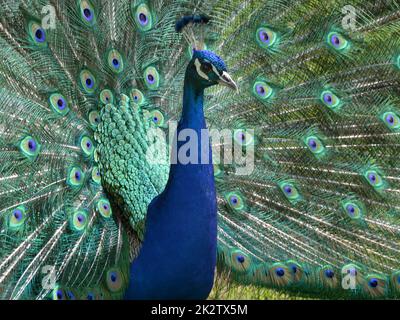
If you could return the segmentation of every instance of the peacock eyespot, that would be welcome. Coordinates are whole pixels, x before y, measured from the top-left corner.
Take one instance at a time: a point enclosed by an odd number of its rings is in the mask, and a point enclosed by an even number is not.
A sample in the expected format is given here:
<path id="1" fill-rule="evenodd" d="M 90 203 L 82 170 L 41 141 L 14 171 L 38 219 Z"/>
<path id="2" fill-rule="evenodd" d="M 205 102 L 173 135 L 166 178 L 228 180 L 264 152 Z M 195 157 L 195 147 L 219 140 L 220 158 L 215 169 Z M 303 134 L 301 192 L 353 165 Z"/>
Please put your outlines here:
<path id="1" fill-rule="evenodd" d="M 368 283 L 371 288 L 375 288 L 377 287 L 379 283 L 378 279 L 374 278 L 371 278 Z"/>
<path id="2" fill-rule="evenodd" d="M 89 26 L 93 26 L 95 24 L 96 20 L 95 11 L 91 1 L 87 0 L 81 0 L 79 4 L 80 10 L 81 19 L 85 24 Z"/>
<path id="3" fill-rule="evenodd" d="M 327 90 L 327 91 L 322 92 L 321 96 L 321 100 L 324 104 L 325 105 L 331 109 L 335 109 L 336 108 L 340 105 L 341 101 L 338 96 L 337 96 L 331 91 Z"/>
<path id="4" fill-rule="evenodd" d="M 112 292 L 116 292 L 120 291 L 123 287 L 124 283 L 124 277 L 120 270 L 117 268 L 112 268 L 107 272 L 106 276 L 106 280 L 107 288 Z"/>
<path id="5" fill-rule="evenodd" d="M 333 48 L 338 51 L 342 51 L 348 47 L 349 45 L 349 43 L 343 36 L 336 32 L 332 32 L 328 34 L 328 44 Z"/>
<path id="6" fill-rule="evenodd" d="M 297 266 L 293 265 L 291 267 L 292 272 L 295 274 L 297 271 Z"/>
<path id="7" fill-rule="evenodd" d="M 254 136 L 252 130 L 237 129 L 234 133 L 234 141 L 240 146 L 246 146 L 246 147 L 251 145 L 254 144 Z"/>
<path id="8" fill-rule="evenodd" d="M 256 34 L 256 40 L 259 46 L 262 48 L 266 49 L 272 46 L 276 43 L 277 37 L 277 36 L 276 32 L 275 32 L 269 28 L 263 27 L 257 29 Z"/>
<path id="9" fill-rule="evenodd" d="M 360 206 L 357 203 L 353 202 L 345 202 L 343 206 L 348 216 L 352 219 L 356 219 L 360 218 L 362 214 L 362 210 Z"/>
<path id="10" fill-rule="evenodd" d="M 23 215 L 22 216 L 22 211 L 18 209 L 15 209 L 13 212 L 14 218 L 18 221 L 20 221 L 21 220 Z"/>
<path id="11" fill-rule="evenodd" d="M 278 277 L 283 277 L 285 274 L 285 270 L 282 268 L 276 268 L 275 272 Z"/>
<path id="12" fill-rule="evenodd" d="M 297 189 L 294 185 L 295 184 L 287 182 L 283 182 L 279 184 L 280 188 L 286 197 L 289 201 L 297 201 L 300 197 L 300 195 Z"/>
<path id="13" fill-rule="evenodd" d="M 230 262 L 231 260 L 231 265 L 235 270 L 240 272 L 247 271 L 248 271 L 250 266 L 251 266 L 251 260 L 249 256 L 242 251 L 238 249 L 231 251 Z"/>
<path id="14" fill-rule="evenodd" d="M 51 94 L 49 98 L 50 106 L 52 110 L 55 114 L 63 116 L 67 114 L 69 111 L 68 105 L 65 97 L 62 95 L 58 93 L 53 93 L 55 94 Z"/>
<path id="15" fill-rule="evenodd" d="M 46 44 L 46 31 L 42 28 L 40 24 L 34 21 L 31 21 L 28 25 L 28 29 L 30 37 L 35 45 L 40 46 L 45 46 Z"/>
<path id="16" fill-rule="evenodd" d="M 149 66 L 151 67 L 147 67 L 144 72 L 144 77 L 146 86 L 151 90 L 155 90 L 158 89 L 160 80 L 158 71 L 157 70 L 155 67 Z"/>
<path id="17" fill-rule="evenodd" d="M 92 179 L 94 183 L 99 184 L 101 183 L 101 177 L 99 168 L 96 165 L 94 168 L 93 166 L 92 173 Z"/>
<path id="18" fill-rule="evenodd" d="M 162 127 L 164 125 L 165 121 L 164 116 L 161 111 L 157 110 L 152 110 L 154 111 L 150 112 L 149 119 L 151 119 L 152 123 L 156 126 L 158 127 Z"/>
<path id="19" fill-rule="evenodd" d="M 82 87 L 85 92 L 91 94 L 95 91 L 97 83 L 96 84 L 96 80 L 93 74 L 88 70 L 82 70 L 80 74 L 80 82 Z"/>
<path id="20" fill-rule="evenodd" d="M 85 157 L 91 157 L 93 154 L 95 149 L 92 141 L 89 137 L 85 136 L 82 136 L 80 139 L 80 146 L 83 153 Z"/>
<path id="21" fill-rule="evenodd" d="M 136 89 L 132 89 L 130 93 L 130 96 L 134 103 L 140 106 L 141 105 L 144 103 L 144 96 L 142 92 L 140 90 Z"/>
<path id="22" fill-rule="evenodd" d="M 71 219 L 71 226 L 72 230 L 77 231 L 82 231 L 87 227 L 88 221 L 88 216 L 87 212 L 82 210 L 77 210 L 79 211 L 74 212 Z"/>
<path id="23" fill-rule="evenodd" d="M 400 129 L 400 118 L 393 112 L 387 112 L 382 115 L 382 119 L 388 128 L 394 130 Z"/>
<path id="24" fill-rule="evenodd" d="M 261 100 L 265 100 L 269 99 L 272 95 L 273 94 L 273 90 L 271 86 L 264 81 L 256 81 L 253 86 L 253 93 L 257 98 Z"/>
<path id="25" fill-rule="evenodd" d="M 25 136 L 27 137 L 23 138 L 19 144 L 19 148 L 22 154 L 26 157 L 31 160 L 33 160 L 36 158 L 40 151 L 40 145 L 37 141 L 36 139 L 31 136 Z"/>
<path id="26" fill-rule="evenodd" d="M 381 189 L 383 186 L 384 185 L 382 177 L 374 170 L 369 170 L 365 172 L 364 176 L 370 185 L 374 187 L 376 189 Z"/>
<path id="27" fill-rule="evenodd" d="M 111 90 L 107 89 L 105 89 L 101 91 L 100 96 L 100 101 L 104 104 L 114 103 L 114 96 Z"/>
<path id="28" fill-rule="evenodd" d="M 134 15 L 134 19 L 137 26 L 141 31 L 146 31 L 150 30 L 153 26 L 153 18 L 150 10 L 148 6 L 144 3 L 142 3 L 135 8 L 133 9 Z"/>
<path id="29" fill-rule="evenodd" d="M 113 49 L 109 51 L 107 59 L 108 64 L 110 69 L 115 73 L 121 73 L 124 69 L 124 64 L 122 55 L 117 50 Z"/>
<path id="30" fill-rule="evenodd" d="M 110 203 L 106 198 L 101 198 L 97 203 L 97 209 L 100 214 L 105 218 L 110 218 L 112 213 L 112 211 Z"/>
<path id="31" fill-rule="evenodd" d="M 37 29 L 35 33 L 35 37 L 36 41 L 40 42 L 44 42 L 46 38 L 46 36 L 44 30 L 42 28 L 38 28 L 40 29 Z"/>
<path id="32" fill-rule="evenodd" d="M 69 290 L 66 292 L 66 293 L 68 297 L 69 300 L 75 300 L 76 298 L 73 292 Z"/>
<path id="33" fill-rule="evenodd" d="M 332 279 L 334 277 L 334 273 L 333 270 L 327 269 L 329 270 L 325 270 L 325 276 L 328 278 Z"/>
<path id="34" fill-rule="evenodd" d="M 308 144 L 313 150 L 317 147 L 317 143 L 316 143 L 315 139 L 310 139 L 308 143 Z"/>
<path id="35" fill-rule="evenodd" d="M 325 149 L 325 148 L 321 140 L 316 136 L 310 136 L 305 139 L 305 142 L 309 150 L 316 155 L 320 155 Z"/>
<path id="36" fill-rule="evenodd" d="M 26 217 L 26 210 L 25 206 L 22 205 L 17 207 L 10 212 L 9 221 L 9 226 L 11 230 L 17 230 L 21 228 L 24 224 Z"/>
<path id="37" fill-rule="evenodd" d="M 139 20 L 142 25 L 146 25 L 148 22 L 147 16 L 143 13 L 139 13 Z"/>
<path id="38" fill-rule="evenodd" d="M 74 188 L 78 188 L 82 186 L 84 182 L 84 174 L 81 168 L 76 166 L 74 166 L 69 169 L 67 177 L 67 183 L 70 187 Z"/>
<path id="39" fill-rule="evenodd" d="M 99 112 L 97 110 L 93 110 L 89 113 L 89 117 L 88 115 L 90 125 L 94 128 L 97 127 L 100 122 L 101 121 Z"/>
<path id="40" fill-rule="evenodd" d="M 231 192 L 226 195 L 226 198 L 230 207 L 235 210 L 242 210 L 244 207 L 244 203 L 242 198 L 240 194 L 235 192 Z"/>
<path id="41" fill-rule="evenodd" d="M 93 16 L 91 10 L 87 8 L 84 9 L 84 13 L 85 17 L 89 20 L 92 19 Z"/>

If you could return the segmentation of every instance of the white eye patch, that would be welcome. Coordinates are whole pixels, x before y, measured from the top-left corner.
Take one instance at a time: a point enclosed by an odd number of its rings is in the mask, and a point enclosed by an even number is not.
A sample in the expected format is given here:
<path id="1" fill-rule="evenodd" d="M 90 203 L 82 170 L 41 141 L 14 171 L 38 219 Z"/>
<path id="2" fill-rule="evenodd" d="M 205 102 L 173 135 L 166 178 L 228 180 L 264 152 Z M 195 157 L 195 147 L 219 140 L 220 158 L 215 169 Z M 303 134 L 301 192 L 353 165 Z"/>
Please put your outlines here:
<path id="1" fill-rule="evenodd" d="M 200 61 L 196 58 L 194 63 L 198 74 L 203 78 L 207 80 L 209 80 L 209 78 L 201 69 L 201 65 Z"/>
<path id="2" fill-rule="evenodd" d="M 198 59 L 196 59 L 194 64 L 195 64 L 197 72 L 201 77 L 207 80 L 210 80 L 207 74 L 202 71 L 201 68 L 202 65 Z M 218 77 L 222 77 L 221 76 L 215 66 L 207 60 L 205 60 L 205 62 L 211 64 L 212 68 L 212 70 Z"/>

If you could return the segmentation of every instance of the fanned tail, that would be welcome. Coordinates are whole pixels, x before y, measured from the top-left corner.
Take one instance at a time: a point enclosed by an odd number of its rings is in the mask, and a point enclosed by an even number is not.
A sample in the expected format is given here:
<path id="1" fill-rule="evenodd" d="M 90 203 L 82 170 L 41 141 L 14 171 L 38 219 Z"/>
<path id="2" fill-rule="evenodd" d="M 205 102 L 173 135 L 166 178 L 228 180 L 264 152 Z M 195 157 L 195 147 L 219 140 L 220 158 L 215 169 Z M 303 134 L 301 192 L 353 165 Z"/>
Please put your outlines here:
<path id="1" fill-rule="evenodd" d="M 344 296 L 356 294 L 367 297 L 398 296 L 399 282 L 399 160 L 395 151 L 399 144 L 399 64 L 398 55 L 399 7 L 395 3 L 390 5 L 354 1 L 352 5 L 356 13 L 356 26 L 354 30 L 344 29 L 342 8 L 349 3 L 341 1 L 322 2 L 310 1 L 271 1 L 261 3 L 247 2 L 226 27 L 220 49 L 238 82 L 241 89 L 239 95 L 227 95 L 224 89 L 217 88 L 209 102 L 209 113 L 214 120 L 213 126 L 219 128 L 233 128 L 239 130 L 241 139 L 235 139 L 238 145 L 254 144 L 255 156 L 253 173 L 246 176 L 236 176 L 237 166 L 218 166 L 216 178 L 220 192 L 219 200 L 220 216 L 219 222 L 220 260 L 232 270 L 236 279 L 241 282 L 305 291 L 334 292 Z M 249 129 L 255 129 L 254 134 L 244 132 Z"/>

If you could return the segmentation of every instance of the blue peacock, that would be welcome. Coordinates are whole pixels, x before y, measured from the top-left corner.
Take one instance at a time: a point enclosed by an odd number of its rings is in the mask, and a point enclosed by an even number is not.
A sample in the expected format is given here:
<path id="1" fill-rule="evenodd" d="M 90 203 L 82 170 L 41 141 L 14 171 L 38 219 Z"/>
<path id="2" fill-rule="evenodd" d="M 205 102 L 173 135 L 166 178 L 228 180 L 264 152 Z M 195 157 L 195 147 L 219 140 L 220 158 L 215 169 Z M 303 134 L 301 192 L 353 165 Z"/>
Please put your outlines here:
<path id="1" fill-rule="evenodd" d="M 212 1 L 166 0 L 6 0 L 0 7 L 0 295 L 1 299 L 207 299 L 218 275 L 227 274 L 233 283 L 317 293 L 335 297 L 392 298 L 400 296 L 400 161 L 396 151 L 400 140 L 400 4 L 394 1 L 329 0 Z M 243 156 L 251 156 L 255 168 L 246 174 L 239 174 L 242 163 L 217 161 L 217 150 L 229 144 Z M 197 148 L 186 150 L 190 135 L 182 140 L 177 137 L 188 131 L 195 133 Z M 211 130 L 227 130 L 229 139 L 211 140 Z M 159 137 L 173 132 L 172 143 Z M 182 152 L 188 156 L 169 161 Z"/>

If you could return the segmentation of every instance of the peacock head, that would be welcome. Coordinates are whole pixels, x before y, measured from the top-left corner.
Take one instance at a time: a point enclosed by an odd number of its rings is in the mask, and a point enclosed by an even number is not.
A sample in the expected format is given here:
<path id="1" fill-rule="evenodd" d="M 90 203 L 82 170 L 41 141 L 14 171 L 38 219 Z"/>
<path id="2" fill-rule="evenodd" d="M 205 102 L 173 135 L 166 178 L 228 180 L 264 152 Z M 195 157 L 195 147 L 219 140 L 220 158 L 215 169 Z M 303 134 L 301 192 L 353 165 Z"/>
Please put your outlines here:
<path id="1" fill-rule="evenodd" d="M 192 82 L 197 88 L 202 89 L 218 84 L 226 86 L 237 91 L 239 89 L 228 73 L 225 62 L 220 57 L 214 53 L 205 49 L 205 37 L 208 33 L 207 27 L 209 26 L 210 18 L 204 15 L 196 15 L 185 16 L 177 21 L 175 27 L 176 31 L 182 33 L 191 48 L 193 48 L 193 53 L 192 58 L 187 68 L 186 75 L 186 79 Z"/>
<path id="2" fill-rule="evenodd" d="M 210 51 L 206 50 L 194 50 L 192 58 L 188 66 L 187 70 L 187 74 L 194 83 L 200 88 L 204 89 L 211 86 L 218 84 L 226 86 L 237 91 L 238 89 L 236 84 L 228 73 L 225 63 L 219 56 Z"/>

